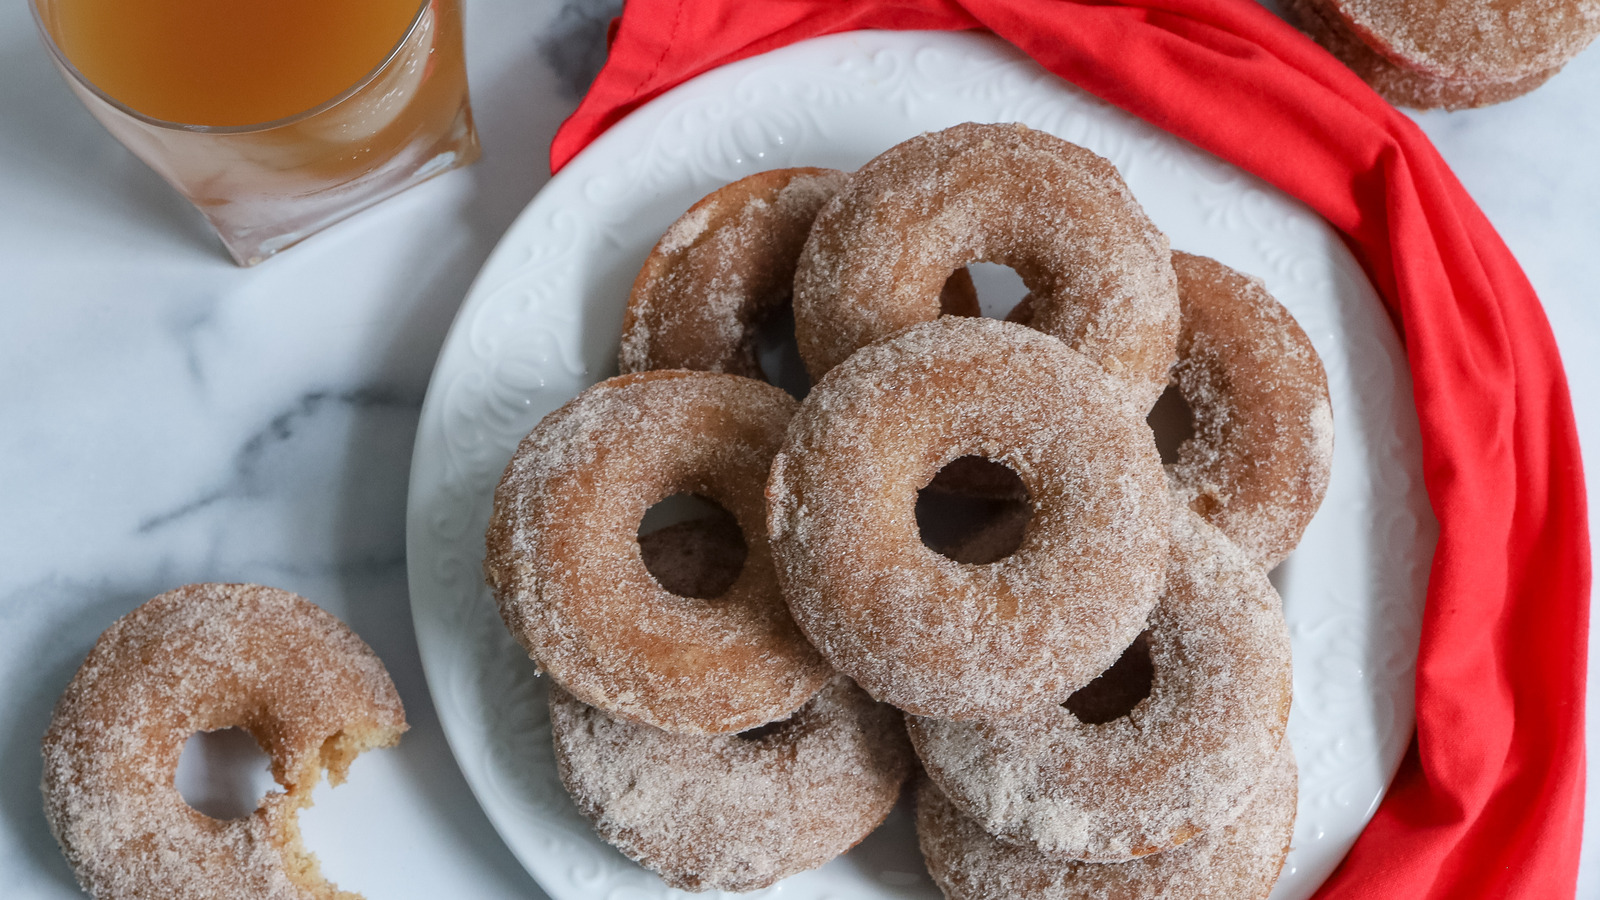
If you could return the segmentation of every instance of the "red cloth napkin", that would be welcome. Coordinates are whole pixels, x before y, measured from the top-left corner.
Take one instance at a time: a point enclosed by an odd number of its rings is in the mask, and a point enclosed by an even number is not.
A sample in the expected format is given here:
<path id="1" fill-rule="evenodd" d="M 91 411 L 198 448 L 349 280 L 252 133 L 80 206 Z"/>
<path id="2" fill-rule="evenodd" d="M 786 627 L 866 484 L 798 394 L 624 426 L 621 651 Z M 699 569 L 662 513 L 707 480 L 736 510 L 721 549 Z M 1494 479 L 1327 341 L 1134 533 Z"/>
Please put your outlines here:
<path id="1" fill-rule="evenodd" d="M 1417 732 L 1384 803 L 1318 898 L 1538 898 L 1571 896 L 1575 890 L 1584 782 L 1584 682 L 1590 567 L 1583 480 L 1570 401 L 1556 346 L 1536 296 L 1506 246 L 1421 132 L 1332 57 L 1251 0 L 881 0 L 854 4 L 827 0 L 628 0 L 605 67 L 587 97 L 555 137 L 551 158 L 557 170 L 592 139 L 641 103 L 704 71 L 806 38 L 853 29 L 989 29 L 1063 78 L 1267 180 L 1307 203 L 1341 231 L 1397 319 L 1408 351 L 1421 430 L 1425 482 L 1441 531 L 1429 581 L 1416 681 Z"/>

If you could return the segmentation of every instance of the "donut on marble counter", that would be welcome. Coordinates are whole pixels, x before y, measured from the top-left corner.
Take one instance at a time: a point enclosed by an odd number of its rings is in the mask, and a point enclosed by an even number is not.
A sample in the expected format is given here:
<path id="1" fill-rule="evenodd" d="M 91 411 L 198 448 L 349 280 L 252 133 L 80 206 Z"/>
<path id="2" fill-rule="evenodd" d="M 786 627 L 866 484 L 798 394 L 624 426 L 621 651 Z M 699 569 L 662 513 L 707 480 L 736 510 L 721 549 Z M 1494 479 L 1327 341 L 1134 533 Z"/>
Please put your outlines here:
<path id="1" fill-rule="evenodd" d="M 780 593 L 766 534 L 764 489 L 769 466 L 797 404 L 782 389 L 734 375 L 668 370 L 625 375 L 597 384 L 542 420 L 520 444 L 497 487 L 486 542 L 485 573 L 507 626 L 543 671 L 580 700 L 620 717 L 678 733 L 718 734 L 742 731 L 787 716 L 806 702 L 833 673 L 796 627 Z M 693 493 L 721 505 L 738 523 L 747 551 L 742 568 L 727 591 L 713 601 L 680 596 L 664 588 L 647 570 L 638 540 L 638 526 L 652 504 L 679 493 Z"/>
<path id="2" fill-rule="evenodd" d="M 751 891 L 821 865 L 850 849 L 878 826 L 894 806 L 913 763 L 898 713 L 873 701 L 846 678 L 837 676 L 791 717 L 742 734 L 709 736 L 673 734 L 611 717 L 553 686 L 550 698 L 552 728 L 560 777 L 583 815 L 591 821 L 602 838 L 679 890 Z"/>
<path id="3" fill-rule="evenodd" d="M 1297 768 L 1287 740 L 1237 820 L 1163 853 L 1120 863 L 1088 863 L 1059 859 L 1032 848 L 998 841 L 964 813 L 927 778 L 919 779 L 916 792 L 916 817 L 919 842 L 928 870 L 948 900 L 1193 900 L 1197 898 L 1263 900 L 1272 892 L 1289 850 L 1297 811 Z"/>
<path id="4" fill-rule="evenodd" d="M 1110 665 L 1142 629 L 1164 582 L 1170 500 L 1151 432 L 1124 401 L 1121 384 L 1061 341 L 1021 326 L 992 320 L 944 317 L 858 351 L 815 386 L 793 421 L 772 467 L 767 493 L 770 537 L 785 595 L 799 625 L 827 659 L 875 697 L 915 713 L 950 718 L 995 717 L 1055 706 Z M 964 565 L 925 547 L 914 515 L 917 493 L 950 461 L 971 454 L 1007 465 L 1021 478 L 1034 510 L 1017 551 L 989 565 Z"/>
<path id="5" fill-rule="evenodd" d="M 1145 631 L 1153 676 L 1148 695 L 1122 717 L 1088 724 L 1064 704 L 1024 716 L 978 722 L 956 722 L 909 716 L 911 740 L 928 774 L 953 803 L 1002 841 L 1033 847 L 1057 857 L 1111 863 L 1168 850 L 1235 819 L 1283 744 L 1291 694 L 1289 638 L 1279 598 L 1263 571 L 1218 531 L 1184 508 L 1173 512 L 1167 587 Z"/>
<path id="6" fill-rule="evenodd" d="M 119 620 L 103 633 L 60 699 L 43 743 L 45 816 L 84 890 L 100 900 L 153 897 L 199 900 L 218 897 L 252 897 L 291 900 L 353 896 L 323 881 L 315 857 L 302 846 L 295 815 L 312 802 L 312 791 L 325 770 L 332 783 L 342 783 L 353 759 L 364 750 L 394 745 L 407 727 L 401 703 L 385 668 L 372 650 L 336 618 L 292 593 L 254 585 L 197 584 L 159 595 Z M 238 820 L 215 820 L 188 806 L 173 783 L 185 742 L 194 733 L 231 727 L 246 729 L 270 756 L 272 777 L 285 791 L 269 793 L 255 813 Z"/>
<path id="7" fill-rule="evenodd" d="M 1124 382 L 1134 404 L 1148 410 L 1164 388 L 1176 346 L 1179 312 L 1167 238 L 1153 226 L 1111 163 L 1078 146 L 1023 126 L 968 123 L 900 143 L 863 166 L 819 213 L 796 269 L 794 291 L 797 342 L 813 382 L 860 348 L 939 315 L 938 291 L 949 273 L 972 262 L 985 261 L 1013 267 L 1037 298 L 1034 327 L 1060 338 Z"/>

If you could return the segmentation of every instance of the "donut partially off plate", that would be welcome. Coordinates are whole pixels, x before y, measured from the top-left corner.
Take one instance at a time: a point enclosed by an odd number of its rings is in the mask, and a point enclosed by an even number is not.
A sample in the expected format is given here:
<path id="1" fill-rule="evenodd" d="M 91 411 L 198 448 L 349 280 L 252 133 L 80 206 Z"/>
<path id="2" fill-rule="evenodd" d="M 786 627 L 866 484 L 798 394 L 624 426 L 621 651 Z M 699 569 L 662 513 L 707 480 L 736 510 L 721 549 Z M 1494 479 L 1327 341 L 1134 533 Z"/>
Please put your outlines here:
<path id="1" fill-rule="evenodd" d="M 1421 109 L 1478 107 L 1512 99 L 1540 86 L 1600 35 L 1600 0 L 1508 0 L 1494 3 L 1460 0 L 1284 0 L 1285 11 L 1300 28 L 1395 104 Z"/>

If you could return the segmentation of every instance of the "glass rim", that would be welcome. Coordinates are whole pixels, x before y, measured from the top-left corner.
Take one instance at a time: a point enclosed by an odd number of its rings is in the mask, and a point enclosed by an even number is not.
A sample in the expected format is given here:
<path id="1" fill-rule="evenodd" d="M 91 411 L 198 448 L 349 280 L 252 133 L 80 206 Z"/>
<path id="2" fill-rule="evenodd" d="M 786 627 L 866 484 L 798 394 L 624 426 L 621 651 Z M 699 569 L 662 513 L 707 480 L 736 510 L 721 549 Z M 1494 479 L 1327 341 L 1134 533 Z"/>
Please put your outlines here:
<path id="1" fill-rule="evenodd" d="M 350 86 L 331 98 L 309 109 L 267 122 L 226 126 L 213 126 L 181 123 L 154 117 L 136 110 L 104 91 L 77 68 L 59 46 L 45 21 L 40 5 L 50 0 L 29 0 L 28 4 L 41 37 L 52 58 L 72 80 L 118 111 L 147 125 L 168 130 L 207 134 L 245 134 L 270 130 L 302 122 L 337 106 L 373 82 L 397 57 L 403 48 L 413 37 L 434 0 L 420 0 L 417 11 L 397 42 L 374 67 Z"/>

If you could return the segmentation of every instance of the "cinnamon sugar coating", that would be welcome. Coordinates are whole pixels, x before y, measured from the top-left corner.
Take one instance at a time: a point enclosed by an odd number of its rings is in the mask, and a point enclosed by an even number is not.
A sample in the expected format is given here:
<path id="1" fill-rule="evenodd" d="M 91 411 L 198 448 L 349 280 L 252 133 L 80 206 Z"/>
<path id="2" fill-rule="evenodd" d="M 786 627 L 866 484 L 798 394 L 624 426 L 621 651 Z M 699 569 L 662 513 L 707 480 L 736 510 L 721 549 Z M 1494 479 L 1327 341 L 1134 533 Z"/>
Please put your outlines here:
<path id="1" fill-rule="evenodd" d="M 1459 85 L 1505 84 L 1547 77 L 1588 46 L 1600 31 L 1600 0 L 1502 0 L 1492 3 L 1475 0 L 1322 0 L 1322 11 L 1366 47 L 1398 67 L 1438 81 Z"/>
<path id="2" fill-rule="evenodd" d="M 1194 435 L 1178 447 L 1176 462 L 1166 468 L 1177 498 L 1218 528 L 1258 564 L 1271 569 L 1294 549 L 1326 493 L 1332 464 L 1333 420 L 1325 370 L 1308 337 L 1288 312 L 1266 290 L 1262 282 L 1205 257 L 1175 252 L 1172 261 L 1179 280 L 1184 321 L 1172 380 L 1194 414 Z"/>
<path id="3" fill-rule="evenodd" d="M 1385 55 L 1359 31 L 1325 0 L 1284 0 L 1284 12 L 1302 30 L 1348 66 L 1387 100 L 1396 105 L 1420 109 L 1442 108 L 1452 110 L 1479 107 L 1507 101 L 1536 89 L 1561 69 L 1565 59 L 1546 68 L 1467 77 L 1447 77 L 1419 69 Z"/>
<path id="4" fill-rule="evenodd" d="M 578 807 L 602 838 L 680 890 L 750 891 L 823 864 L 852 847 L 878 826 L 892 809 L 911 767 L 911 754 L 897 712 L 875 703 L 845 678 L 836 676 L 791 718 L 743 735 L 701 736 L 672 734 L 608 716 L 555 687 L 549 698 L 558 772 Z"/>
<path id="5" fill-rule="evenodd" d="M 1266 568 L 1274 567 L 1293 550 L 1324 498 L 1332 470 L 1333 418 L 1325 370 L 1307 335 L 1258 280 L 1208 258 L 1175 251 L 1171 258 L 1179 283 L 1182 318 L 1178 356 L 1170 378 L 1193 414 L 1194 434 L 1178 447 L 1178 459 L 1166 469 L 1175 495 Z M 1024 297 L 1006 319 L 1031 326 L 1032 295 Z"/>
<path id="6" fill-rule="evenodd" d="M 844 172 L 818 168 L 793 168 L 760 172 L 720 188 L 697 202 L 670 227 L 651 252 L 634 282 L 624 317 L 619 363 L 621 373 L 676 368 L 728 373 L 761 379 L 753 341 L 755 327 L 790 300 L 795 264 L 817 212 L 850 177 Z"/>
<path id="7" fill-rule="evenodd" d="M 949 718 L 993 717 L 1056 705 L 1107 667 L 1140 631 L 1161 589 L 1165 573 L 1169 501 L 1152 434 L 1122 398 L 1122 385 L 1059 340 L 1018 325 L 986 319 L 941 318 L 859 351 L 829 373 L 804 402 L 772 467 L 768 488 L 769 530 L 786 599 L 800 626 L 829 661 L 875 697 L 910 711 Z M 1005 464 L 1020 476 L 1035 509 L 1017 552 L 989 565 L 964 565 L 924 547 L 913 512 L 917 493 L 952 459 L 974 454 Z"/>
<path id="8" fill-rule="evenodd" d="M 1161 392 L 1176 349 L 1178 304 L 1167 239 L 1152 224 L 1109 161 L 1058 138 L 1020 125 L 965 124 L 905 141 L 867 163 L 819 213 L 796 270 L 794 289 L 796 331 L 800 352 L 814 381 L 861 347 L 940 315 L 939 287 L 953 270 L 979 260 L 1012 267 L 1038 298 L 1037 328 L 1060 338 L 1126 383 L 1135 401 L 1147 409 Z"/>
<path id="9" fill-rule="evenodd" d="M 1297 810 L 1297 771 L 1290 744 L 1285 740 L 1277 760 L 1260 774 L 1263 779 L 1238 819 L 1168 852 L 1121 863 L 1103 864 L 1066 861 L 1029 848 L 997 841 L 957 808 L 928 778 L 920 779 L 916 789 L 918 840 L 930 872 L 948 900 L 1193 900 L 1200 897 L 1221 900 L 1264 900 L 1275 885 L 1290 847 Z"/>
<path id="10" fill-rule="evenodd" d="M 497 488 L 486 544 L 485 573 L 507 626 L 537 664 L 577 698 L 617 716 L 672 731 L 706 734 L 736 732 L 784 717 L 808 701 L 832 672 L 795 626 L 779 592 L 766 532 L 763 490 L 769 465 L 796 405 L 781 389 L 739 376 L 670 370 L 620 376 L 593 386 L 540 422 L 516 450 Z M 728 591 L 712 601 L 679 596 L 662 587 L 644 566 L 636 529 L 650 505 L 684 491 L 719 503 L 738 522 L 748 551 L 742 568 Z"/>
<path id="11" fill-rule="evenodd" d="M 1126 716 L 1090 726 L 1061 706 L 1024 716 L 980 722 L 956 722 L 914 717 L 907 719 L 913 744 L 928 774 L 956 805 L 1002 841 L 1031 847 L 1056 856 L 1093 862 L 1118 862 L 1167 850 L 1213 828 L 1235 821 L 1283 743 L 1291 690 L 1289 638 L 1278 596 L 1261 569 L 1218 532 L 1186 509 L 1174 509 L 1167 588 L 1150 619 L 1147 636 L 1154 676 L 1149 695 Z"/>
<path id="12" fill-rule="evenodd" d="M 384 667 L 368 646 L 334 617 L 292 593 L 254 585 L 196 584 L 162 594 L 123 617 L 103 633 L 58 702 L 43 743 L 45 816 L 85 892 L 103 900 L 159 897 L 192 900 L 232 897 L 359 900 L 322 879 L 316 858 L 302 847 L 295 815 L 312 802 L 312 790 L 325 770 L 334 784 L 342 782 L 354 757 L 366 749 L 394 745 L 406 727 L 402 704 Z M 271 758 L 271 773 L 284 792 L 271 792 L 253 814 L 238 820 L 215 820 L 188 806 L 173 783 L 185 742 L 193 733 L 238 726 L 250 732 Z"/>
<path id="13" fill-rule="evenodd" d="M 632 287 L 623 323 L 618 367 L 622 373 L 677 368 L 764 378 L 755 354 L 758 328 L 790 304 L 796 264 L 818 211 L 850 177 L 847 173 L 822 168 L 794 168 L 764 171 L 722 187 L 698 201 L 668 229 L 647 258 Z M 950 274 L 940 293 L 940 308 L 946 314 L 975 317 L 981 313 L 970 273 L 963 267 Z"/>

